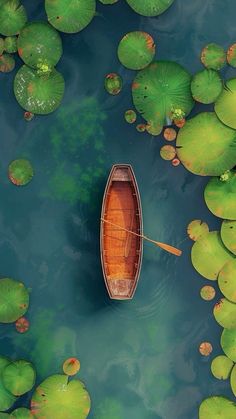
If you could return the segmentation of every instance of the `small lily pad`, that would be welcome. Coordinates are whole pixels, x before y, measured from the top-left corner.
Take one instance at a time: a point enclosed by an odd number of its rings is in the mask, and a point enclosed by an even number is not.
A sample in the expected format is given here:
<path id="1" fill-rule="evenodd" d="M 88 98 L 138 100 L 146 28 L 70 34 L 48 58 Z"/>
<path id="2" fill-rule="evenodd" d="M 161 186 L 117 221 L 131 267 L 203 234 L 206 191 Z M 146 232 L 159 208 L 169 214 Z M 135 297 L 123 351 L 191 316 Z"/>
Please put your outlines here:
<path id="1" fill-rule="evenodd" d="M 26 13 L 25 8 L 21 5 L 19 0 L 0 0 L 0 34 L 7 36 L 17 35 L 24 26 L 27 20 L 27 16 Z"/>
<path id="2" fill-rule="evenodd" d="M 174 141 L 176 139 L 177 135 L 176 130 L 173 128 L 166 128 L 164 131 L 163 135 L 165 139 L 165 140 L 170 141 Z"/>
<path id="3" fill-rule="evenodd" d="M 203 64 L 206 68 L 216 70 L 220 70 L 226 63 L 226 54 L 223 48 L 215 43 L 211 43 L 204 47 L 201 53 L 201 60 Z"/>
<path id="4" fill-rule="evenodd" d="M 172 160 L 176 155 L 176 151 L 175 147 L 174 147 L 170 145 L 164 145 L 166 146 L 162 146 L 160 150 L 160 156 L 165 160 Z"/>
<path id="5" fill-rule="evenodd" d="M 219 274 L 218 279 L 218 283 L 221 291 L 226 298 L 235 303 L 236 303 L 236 257 L 235 259 L 228 261 L 222 268 Z"/>
<path id="6" fill-rule="evenodd" d="M 205 188 L 204 194 L 204 198 L 207 206 L 212 213 L 218 217 L 225 219 L 232 220 L 236 220 L 236 198 L 235 200 L 236 192 L 236 172 L 232 171 L 224 175 L 228 177 L 225 181 L 223 177 L 213 177 L 208 183 Z"/>
<path id="7" fill-rule="evenodd" d="M 207 342 L 202 342 L 199 347 L 199 351 L 201 354 L 201 355 L 205 356 L 209 356 L 211 353 L 213 349 L 211 343 Z"/>
<path id="8" fill-rule="evenodd" d="M 133 31 L 135 32 L 130 32 L 123 37 L 120 42 L 118 48 L 118 57 L 120 61 L 126 68 L 134 70 L 139 70 L 144 68 L 150 64 L 155 54 L 155 44 L 153 38 L 148 33 L 140 31 Z"/>
<path id="9" fill-rule="evenodd" d="M 28 160 L 22 159 L 17 159 L 10 163 L 8 170 L 8 176 L 12 183 L 18 186 L 22 186 L 26 185 L 32 180 L 34 173 L 33 168 L 31 164 Z"/>
<path id="10" fill-rule="evenodd" d="M 0 39 L 0 55 L 2 55 L 4 51 L 5 47 L 4 40 L 1 36 Z"/>
<path id="11" fill-rule="evenodd" d="M 199 413 L 199 419 L 235 419 L 236 417 L 236 404 L 232 401 L 222 396 L 214 396 L 206 399 L 202 401 L 200 406 Z"/>
<path id="12" fill-rule="evenodd" d="M 17 408 L 19 409 L 15 409 L 12 413 L 11 411 L 11 418 L 26 419 L 33 419 L 34 417 L 32 413 L 29 409 L 25 408 Z"/>
<path id="13" fill-rule="evenodd" d="M 2 378 L 2 374 L 5 368 L 9 365 L 11 361 L 7 358 L 0 356 L 0 409 L 1 411 L 5 411 L 12 407 L 16 400 L 16 397 L 6 390 L 6 389 L 3 384 Z"/>
<path id="14" fill-rule="evenodd" d="M 162 124 L 160 124 L 156 121 L 151 121 L 146 124 L 146 130 L 149 134 L 153 136 L 157 136 L 161 133 L 163 128 Z"/>
<path id="15" fill-rule="evenodd" d="M 231 221 L 229 220 L 225 220 L 222 222 L 221 229 L 221 238 L 224 244 L 227 248 L 229 250 L 234 254 L 236 255 L 236 222 L 235 220 Z"/>
<path id="16" fill-rule="evenodd" d="M 137 124 L 136 126 L 136 130 L 141 133 L 145 132 L 146 128 L 146 125 L 144 124 Z"/>
<path id="17" fill-rule="evenodd" d="M 222 298 L 219 302 L 215 304 L 213 313 L 216 320 L 223 328 L 229 329 L 236 328 L 236 305 L 225 298 Z"/>
<path id="18" fill-rule="evenodd" d="M 221 92 L 223 87 L 223 84 L 219 74 L 215 71 L 206 69 L 194 75 L 191 84 L 191 88 L 192 94 L 195 100 L 201 103 L 206 104 L 214 103 Z"/>
<path id="19" fill-rule="evenodd" d="M 15 322 L 18 318 L 22 317 L 27 310 L 29 305 L 29 293 L 23 283 L 14 280 L 9 278 L 0 279 L 0 323 L 10 323 Z"/>
<path id="20" fill-rule="evenodd" d="M 171 163 L 172 163 L 172 166 L 176 167 L 180 165 L 180 160 L 178 158 L 174 158 Z"/>
<path id="21" fill-rule="evenodd" d="M 29 327 L 29 321 L 24 317 L 22 317 L 18 319 L 15 324 L 16 330 L 20 333 L 26 333 L 28 331 Z"/>
<path id="22" fill-rule="evenodd" d="M 126 0 L 130 7 L 137 13 L 143 16 L 157 16 L 161 14 L 167 10 L 172 4 L 175 0 Z"/>
<path id="23" fill-rule="evenodd" d="M 234 362 L 236 362 L 236 329 L 224 329 L 221 336 L 221 346 L 224 352 L 227 356 L 229 358 Z"/>
<path id="24" fill-rule="evenodd" d="M 213 360 L 211 364 L 211 371 L 213 375 L 215 378 L 225 380 L 229 378 L 229 376 L 234 364 L 233 363 L 227 356 L 223 355 L 220 355 L 213 359 Z"/>
<path id="25" fill-rule="evenodd" d="M 204 222 L 200 220 L 192 220 L 194 221 L 190 222 L 187 228 L 187 233 L 190 239 L 194 241 L 195 241 L 204 235 L 204 234 L 209 232 L 209 228 L 207 224 Z"/>
<path id="26" fill-rule="evenodd" d="M 15 67 L 15 60 L 13 56 L 9 54 L 5 53 L 4 54 L 0 56 L 0 72 L 7 73 L 12 71 Z"/>
<path id="27" fill-rule="evenodd" d="M 215 289 L 211 286 L 205 285 L 207 286 L 203 286 L 200 291 L 200 294 L 202 298 L 203 299 L 207 301 L 212 301 L 210 300 L 214 299 L 216 293 Z"/>
<path id="28" fill-rule="evenodd" d="M 236 43 L 232 45 L 231 45 L 228 50 L 227 53 L 227 60 L 228 64 L 235 68 L 236 66 Z"/>
<path id="29" fill-rule="evenodd" d="M 77 374 L 80 369 L 80 363 L 78 359 L 74 358 L 70 358 L 66 360 L 63 365 L 63 370 L 65 374 L 69 376 L 73 376 L 73 375 Z"/>
<path id="30" fill-rule="evenodd" d="M 13 53 L 17 52 L 17 38 L 16 36 L 12 36 L 10 37 L 6 37 L 4 41 L 4 48 L 7 53 Z"/>
<path id="31" fill-rule="evenodd" d="M 31 363 L 24 360 L 20 360 L 18 361 L 12 362 L 4 368 L 2 375 L 3 384 L 8 391 L 12 394 L 16 396 L 22 395 L 31 390 L 35 383 L 36 375 L 35 369 Z"/>
<path id="32" fill-rule="evenodd" d="M 114 73 L 109 73 L 105 78 L 105 83 L 104 83 L 106 91 L 110 94 L 112 95 L 116 95 L 120 93 L 123 84 L 122 79 L 118 74 Z"/>
<path id="33" fill-rule="evenodd" d="M 234 129 L 236 129 L 236 78 L 235 78 L 228 80 L 225 84 L 225 86 L 221 93 L 217 99 L 215 104 L 215 108 L 214 108 L 218 118 L 226 125 Z"/>
<path id="34" fill-rule="evenodd" d="M 204 277 L 211 280 L 216 280 L 219 273 L 227 261 L 233 259 L 233 255 L 226 249 L 221 240 L 219 232 L 214 231 L 205 234 L 195 242 L 192 248 L 191 255 L 192 264 L 197 271 Z"/>
<path id="35" fill-rule="evenodd" d="M 136 112 L 133 110 L 127 110 L 125 113 L 125 118 L 126 122 L 130 123 L 131 124 L 135 122 L 137 118 Z"/>

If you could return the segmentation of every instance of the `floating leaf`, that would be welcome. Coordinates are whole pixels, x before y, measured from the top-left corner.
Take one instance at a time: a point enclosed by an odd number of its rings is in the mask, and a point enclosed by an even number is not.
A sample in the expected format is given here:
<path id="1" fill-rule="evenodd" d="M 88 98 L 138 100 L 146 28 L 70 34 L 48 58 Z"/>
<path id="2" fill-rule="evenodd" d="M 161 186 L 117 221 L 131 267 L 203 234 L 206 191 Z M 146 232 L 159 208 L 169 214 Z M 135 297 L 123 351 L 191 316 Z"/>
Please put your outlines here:
<path id="1" fill-rule="evenodd" d="M 224 49 L 220 46 L 214 43 L 210 43 L 212 44 L 209 44 L 205 47 L 204 48 L 201 53 L 201 60 L 203 64 L 206 68 L 215 70 L 219 70 L 225 65 L 226 61 L 226 55 Z"/>
<path id="2" fill-rule="evenodd" d="M 139 70 L 144 68 L 150 64 L 155 54 L 155 44 L 153 39 L 148 33 L 140 31 L 133 31 L 135 32 L 130 32 L 123 37 L 120 42 L 118 48 L 118 57 L 120 61 L 123 65 L 129 69 L 135 70 Z"/>
<path id="3" fill-rule="evenodd" d="M 9 278 L 0 279 L 0 322 L 4 323 L 8 323 L 15 322 L 18 318 L 22 317 L 27 310 L 29 305 L 29 294 L 23 283 L 14 280 Z"/>
<path id="4" fill-rule="evenodd" d="M 227 261 L 233 259 L 233 255 L 225 248 L 221 240 L 219 232 L 214 231 L 205 234 L 195 242 L 192 248 L 191 255 L 192 264 L 197 271 L 203 276 L 208 279 L 212 280 L 216 280 L 220 271 Z"/>
<path id="5" fill-rule="evenodd" d="M 11 413 L 11 418 L 26 419 L 33 419 L 34 417 L 30 410 L 26 408 L 19 408 L 15 410 Z"/>
<path id="6" fill-rule="evenodd" d="M 157 16 L 161 14 L 165 11 L 171 6 L 174 1 L 175 0 L 126 0 L 130 7 L 137 13 L 143 16 Z"/>
<path id="7" fill-rule="evenodd" d="M 234 366 L 231 373 L 230 380 L 231 388 L 234 395 L 235 397 L 236 395 L 236 365 L 234 365 Z"/>
<path id="8" fill-rule="evenodd" d="M 15 324 L 16 330 L 20 333 L 26 333 L 28 331 L 29 327 L 29 321 L 24 317 L 22 317 L 18 319 Z"/>
<path id="9" fill-rule="evenodd" d="M 215 104 L 215 111 L 217 115 L 218 118 L 226 125 L 234 129 L 236 129 L 236 78 L 234 78 L 229 80 L 225 83 L 225 87 L 222 91 L 222 92 L 217 99 L 216 103 Z"/>
<path id="10" fill-rule="evenodd" d="M 223 328 L 229 329 L 236 328 L 236 305 L 225 298 L 222 298 L 219 302 L 215 304 L 213 313 L 216 320 Z"/>
<path id="11" fill-rule="evenodd" d="M 27 20 L 27 16 L 26 13 L 25 8 L 21 5 L 19 0 L 0 0 L 0 33 L 6 36 L 10 36 L 18 34 L 25 24 Z"/>
<path id="12" fill-rule="evenodd" d="M 218 217 L 230 220 L 236 220 L 236 201 L 235 197 L 236 193 L 236 172 L 231 172 L 225 175 L 229 177 L 227 180 L 222 180 L 222 177 L 220 178 L 213 177 L 208 183 L 205 188 L 204 195 L 205 201 L 207 206 L 212 213 Z"/>
<path id="13" fill-rule="evenodd" d="M 16 396 L 22 395 L 31 390 L 35 383 L 36 373 L 31 363 L 24 360 L 20 360 L 18 361 L 12 362 L 4 368 L 2 375 L 3 384 L 8 391 L 12 394 Z"/>
<path id="14" fill-rule="evenodd" d="M 17 159 L 10 163 L 8 170 L 8 176 L 12 183 L 18 186 L 23 186 L 29 183 L 32 179 L 34 174 L 32 165 L 31 164 L 28 160 L 22 159 Z"/>
<path id="15" fill-rule="evenodd" d="M 236 415 L 236 404 L 232 401 L 222 396 L 213 396 L 203 400 L 200 406 L 199 413 L 199 419 L 235 419 Z"/>
<path id="16" fill-rule="evenodd" d="M 215 176 L 220 175 L 227 170 L 234 167 L 236 159 L 236 132 L 222 124 L 218 119 L 214 113 L 208 112 L 203 112 L 188 120 L 183 128 L 179 131 L 176 144 L 178 157 L 186 168 L 186 169 L 195 174 L 203 176 Z"/>
<path id="17" fill-rule="evenodd" d="M 203 286 L 200 291 L 200 294 L 202 298 L 203 299 L 207 301 L 212 301 L 210 300 L 214 299 L 216 293 L 214 288 L 211 286 L 205 285 L 207 286 Z"/>
<path id="18" fill-rule="evenodd" d="M 234 364 L 233 363 L 228 357 L 224 355 L 220 355 L 213 359 L 212 363 L 211 364 L 211 371 L 215 378 L 225 380 L 229 378 L 229 376 Z"/>
<path id="19" fill-rule="evenodd" d="M 45 66 L 53 67 L 57 64 L 61 57 L 62 53 L 62 43 L 61 38 L 59 34 L 52 26 L 45 22 L 34 22 L 26 25 L 22 30 L 18 38 L 18 51 L 20 56 L 25 63 L 30 66 L 34 68 L 39 68 Z"/>
<path id="20" fill-rule="evenodd" d="M 194 241 L 195 241 L 204 235 L 204 234 L 209 232 L 209 228 L 207 224 L 204 222 L 200 220 L 192 220 L 194 221 L 190 222 L 187 228 L 187 233 L 190 239 L 191 239 Z"/>
<path id="21" fill-rule="evenodd" d="M 0 38 L 0 55 L 2 55 L 4 51 L 5 47 L 4 39 L 1 37 Z"/>
<path id="22" fill-rule="evenodd" d="M 4 48 L 7 53 L 13 53 L 17 52 L 17 37 L 15 36 L 9 36 L 11 37 L 6 37 L 4 41 Z"/>
<path id="23" fill-rule="evenodd" d="M 137 118 L 136 112 L 133 110 L 127 110 L 125 113 L 125 118 L 126 122 L 130 123 L 131 124 L 135 122 Z"/>
<path id="24" fill-rule="evenodd" d="M 66 360 L 63 365 L 63 370 L 66 375 L 71 376 L 75 375 L 80 369 L 80 363 L 78 359 L 74 358 L 70 358 Z"/>
<path id="25" fill-rule="evenodd" d="M 223 220 L 221 227 L 221 238 L 224 244 L 232 253 L 236 255 L 236 221 Z"/>
<path id="26" fill-rule="evenodd" d="M 35 114 L 47 114 L 56 110 L 61 103 L 64 93 L 65 83 L 62 75 L 54 69 L 49 75 L 39 76 L 36 70 L 30 68 L 23 64 L 16 75 L 14 82 L 14 93 L 19 104 L 26 110 Z"/>
<path id="27" fill-rule="evenodd" d="M 173 163 L 171 164 L 175 167 L 179 166 L 180 162 L 181 161 L 177 158 L 174 158 L 171 163 Z"/>
<path id="28" fill-rule="evenodd" d="M 209 104 L 215 102 L 217 98 L 222 91 L 223 85 L 222 81 L 219 75 L 216 71 L 206 69 L 194 75 L 191 84 L 191 88 L 192 94 L 195 100 L 204 104 Z"/>
<path id="29" fill-rule="evenodd" d="M 174 141 L 176 138 L 177 134 L 175 129 L 173 128 L 166 128 L 164 131 L 163 135 L 165 139 L 165 140 L 170 141 Z"/>
<path id="30" fill-rule="evenodd" d="M 144 124 L 137 124 L 136 126 L 136 130 L 141 133 L 144 132 L 145 132 L 146 128 L 146 125 Z"/>
<path id="31" fill-rule="evenodd" d="M 105 78 L 105 84 L 104 82 L 105 88 L 109 94 L 114 95 L 116 95 L 120 93 L 123 84 L 122 79 L 118 74 L 114 73 L 109 73 Z"/>
<path id="32" fill-rule="evenodd" d="M 12 407 L 16 400 L 16 399 L 17 398 L 7 391 L 3 384 L 2 379 L 2 374 L 6 366 L 7 366 L 10 364 L 10 360 L 4 357 L 0 356 L 0 409 L 1 411 L 5 411 Z M 1 419 L 1 415 L 0 418 Z"/>
<path id="33" fill-rule="evenodd" d="M 202 342 L 199 347 L 199 351 L 201 354 L 201 355 L 205 356 L 209 356 L 213 349 L 211 343 L 207 342 Z"/>
<path id="34" fill-rule="evenodd" d="M 0 72 L 2 72 L 7 73 L 12 71 L 15 67 L 15 59 L 11 55 L 4 53 L 4 54 L 0 56 Z"/>
<path id="35" fill-rule="evenodd" d="M 222 334 L 221 337 L 221 346 L 224 352 L 227 356 L 229 358 L 233 361 L 236 362 L 236 329 L 224 329 Z"/>
<path id="36" fill-rule="evenodd" d="M 162 125 L 155 121 L 156 122 L 152 121 L 149 121 L 151 122 L 148 122 L 146 126 L 146 130 L 150 135 L 155 136 L 159 135 L 162 131 L 163 127 Z"/>
<path id="37" fill-rule="evenodd" d="M 44 417 L 49 419 L 53 418 L 62 419 L 68 418 L 73 419 L 86 419 L 90 410 L 90 404 L 91 404 L 89 395 L 81 381 L 75 380 L 68 382 L 68 377 L 64 375 L 53 375 L 48 378 L 38 386 L 33 396 L 31 403 L 31 409 L 36 418 L 40 418 Z"/>
<path id="38" fill-rule="evenodd" d="M 50 24 L 60 31 L 67 33 L 75 33 L 80 31 L 86 27 L 91 21 L 95 15 L 96 4 L 95 0 L 45 0 L 45 5 L 46 11 Z"/>
<path id="39" fill-rule="evenodd" d="M 236 66 L 236 44 L 234 44 L 230 46 L 227 52 L 227 60 L 228 64 L 235 68 Z"/>
<path id="40" fill-rule="evenodd" d="M 101 3 L 105 5 L 110 5 L 114 4 L 119 0 L 99 0 L 100 2 Z"/>
<path id="41" fill-rule="evenodd" d="M 164 145 L 166 146 L 162 146 L 160 150 L 160 156 L 165 160 L 171 160 L 175 157 L 176 153 L 176 148 L 170 145 Z"/>
<path id="42" fill-rule="evenodd" d="M 236 303 L 236 259 L 235 259 L 228 261 L 222 268 L 219 274 L 218 281 L 219 286 L 221 291 L 226 298 L 235 303 Z"/>

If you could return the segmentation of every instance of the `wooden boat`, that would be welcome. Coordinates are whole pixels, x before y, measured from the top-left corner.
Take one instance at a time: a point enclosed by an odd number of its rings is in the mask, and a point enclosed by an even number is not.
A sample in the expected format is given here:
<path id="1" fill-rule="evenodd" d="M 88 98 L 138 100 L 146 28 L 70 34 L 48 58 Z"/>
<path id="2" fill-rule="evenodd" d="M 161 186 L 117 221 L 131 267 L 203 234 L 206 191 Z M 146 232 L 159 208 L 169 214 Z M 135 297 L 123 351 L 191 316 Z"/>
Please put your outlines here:
<path id="1" fill-rule="evenodd" d="M 140 197 L 138 188 L 134 173 L 131 165 L 125 164 L 120 164 L 112 167 L 107 183 L 104 194 L 102 207 L 100 236 L 101 256 L 101 261 L 106 287 L 110 298 L 121 300 L 132 299 L 136 289 L 139 277 L 141 267 L 143 248 L 143 238 L 138 236 L 143 234 L 142 213 Z M 127 231 L 126 230 L 132 231 L 132 234 Z"/>

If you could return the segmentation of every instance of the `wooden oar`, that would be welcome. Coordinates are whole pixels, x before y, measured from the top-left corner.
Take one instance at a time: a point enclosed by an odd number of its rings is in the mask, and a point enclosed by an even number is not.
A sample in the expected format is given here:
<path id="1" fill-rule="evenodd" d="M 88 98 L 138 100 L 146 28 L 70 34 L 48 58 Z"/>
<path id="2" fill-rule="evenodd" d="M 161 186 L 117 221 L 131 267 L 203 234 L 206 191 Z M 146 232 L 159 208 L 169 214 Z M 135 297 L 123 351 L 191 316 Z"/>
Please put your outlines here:
<path id="1" fill-rule="evenodd" d="M 157 246 L 168 252 L 177 256 L 181 256 L 182 255 L 182 251 L 174 247 L 167 244 L 156 241 L 153 240 L 143 235 L 141 235 L 125 228 L 109 221 L 103 218 L 101 218 L 101 222 L 102 221 L 109 224 L 119 228 L 120 229 L 134 235 L 142 238 L 143 239 L 153 243 Z"/>

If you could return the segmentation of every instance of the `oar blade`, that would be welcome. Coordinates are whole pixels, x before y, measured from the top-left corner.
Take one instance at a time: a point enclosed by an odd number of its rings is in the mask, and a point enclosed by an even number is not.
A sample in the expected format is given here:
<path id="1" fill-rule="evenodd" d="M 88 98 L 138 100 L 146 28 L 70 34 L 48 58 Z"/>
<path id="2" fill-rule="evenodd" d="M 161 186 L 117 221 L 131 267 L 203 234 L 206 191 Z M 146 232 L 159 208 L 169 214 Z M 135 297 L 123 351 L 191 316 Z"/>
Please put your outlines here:
<path id="1" fill-rule="evenodd" d="M 172 254 L 177 256 L 181 256 L 182 255 L 182 251 L 181 250 L 169 245 L 165 244 L 166 243 L 156 242 L 156 245 L 163 249 L 164 250 Z"/>

